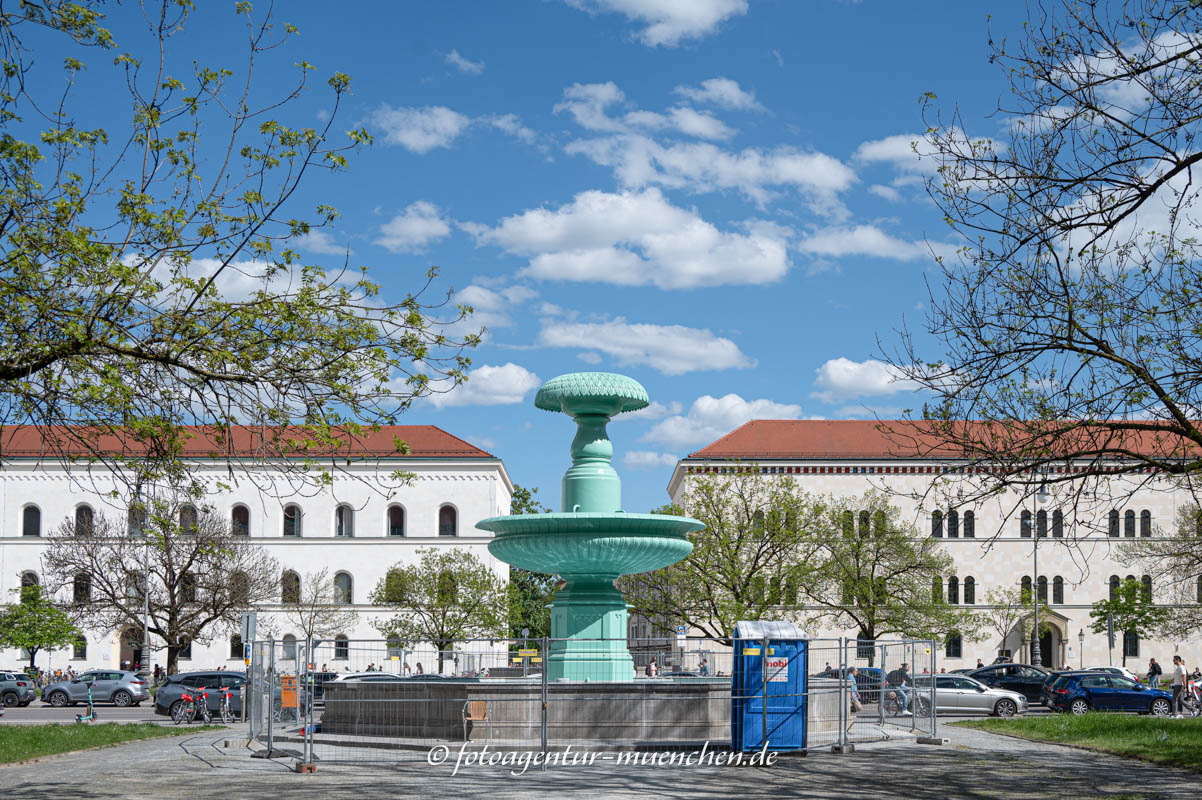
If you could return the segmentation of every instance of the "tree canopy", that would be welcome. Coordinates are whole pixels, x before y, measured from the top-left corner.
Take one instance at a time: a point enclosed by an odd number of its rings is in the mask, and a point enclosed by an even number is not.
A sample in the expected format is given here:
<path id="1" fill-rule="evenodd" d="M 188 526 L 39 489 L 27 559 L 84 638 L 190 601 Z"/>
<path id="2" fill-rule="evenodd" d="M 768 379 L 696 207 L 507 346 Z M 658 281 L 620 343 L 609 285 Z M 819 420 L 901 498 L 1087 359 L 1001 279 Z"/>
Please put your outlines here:
<path id="1" fill-rule="evenodd" d="M 29 655 L 29 667 L 35 667 L 36 656 L 41 650 L 73 645 L 81 634 L 69 614 L 54 603 L 39 584 L 21 586 L 19 593 L 19 601 L 0 610 L 0 648 L 13 648 L 25 650 Z"/>
<path id="2" fill-rule="evenodd" d="M 1150 594 L 1139 581 L 1129 578 L 1121 582 L 1108 598 L 1094 603 L 1090 612 L 1091 630 L 1095 633 L 1107 633 L 1108 625 L 1112 625 L 1117 638 L 1127 633 L 1144 638 L 1159 630 L 1168 619 L 1169 613 L 1167 609 L 1154 605 Z M 1120 640 L 1123 664 L 1126 664 L 1127 650 Z"/>

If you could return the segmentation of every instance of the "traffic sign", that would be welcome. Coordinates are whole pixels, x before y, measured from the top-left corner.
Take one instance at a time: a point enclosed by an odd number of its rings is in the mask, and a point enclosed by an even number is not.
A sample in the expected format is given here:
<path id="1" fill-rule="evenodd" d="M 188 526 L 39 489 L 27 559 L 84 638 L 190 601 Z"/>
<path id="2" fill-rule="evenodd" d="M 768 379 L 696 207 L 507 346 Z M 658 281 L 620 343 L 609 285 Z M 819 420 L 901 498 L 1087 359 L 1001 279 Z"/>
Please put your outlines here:
<path id="1" fill-rule="evenodd" d="M 518 655 L 522 657 L 527 657 L 536 656 L 540 653 L 538 649 L 518 649 Z"/>
<path id="2" fill-rule="evenodd" d="M 682 645 L 686 642 L 687 636 L 687 630 L 685 625 L 676 625 L 676 637 L 678 645 Z"/>

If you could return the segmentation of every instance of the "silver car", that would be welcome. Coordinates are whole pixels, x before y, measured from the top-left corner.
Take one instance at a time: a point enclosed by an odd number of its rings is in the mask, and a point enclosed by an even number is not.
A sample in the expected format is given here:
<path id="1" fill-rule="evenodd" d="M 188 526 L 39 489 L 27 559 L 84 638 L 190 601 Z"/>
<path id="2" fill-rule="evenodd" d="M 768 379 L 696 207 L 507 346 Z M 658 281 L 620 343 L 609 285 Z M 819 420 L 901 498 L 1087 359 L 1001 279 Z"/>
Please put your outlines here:
<path id="1" fill-rule="evenodd" d="M 27 706 L 37 697 L 33 682 L 28 676 L 21 672 L 0 671 L 0 704 L 5 707 L 20 706 Z"/>
<path id="2" fill-rule="evenodd" d="M 42 701 L 56 707 L 88 702 L 88 682 L 92 683 L 92 698 L 94 702 L 110 702 L 117 706 L 132 706 L 150 699 L 150 694 L 147 682 L 131 671 L 100 669 L 92 669 L 72 680 L 56 682 L 48 685 L 42 691 Z"/>
<path id="3" fill-rule="evenodd" d="M 937 713 L 961 714 L 984 713 L 1004 717 L 1027 712 L 1029 702 L 1022 693 L 990 687 L 968 676 L 952 674 L 935 675 L 935 696 Z M 914 678 L 915 687 L 920 692 L 929 691 L 931 675 L 921 675 Z"/>

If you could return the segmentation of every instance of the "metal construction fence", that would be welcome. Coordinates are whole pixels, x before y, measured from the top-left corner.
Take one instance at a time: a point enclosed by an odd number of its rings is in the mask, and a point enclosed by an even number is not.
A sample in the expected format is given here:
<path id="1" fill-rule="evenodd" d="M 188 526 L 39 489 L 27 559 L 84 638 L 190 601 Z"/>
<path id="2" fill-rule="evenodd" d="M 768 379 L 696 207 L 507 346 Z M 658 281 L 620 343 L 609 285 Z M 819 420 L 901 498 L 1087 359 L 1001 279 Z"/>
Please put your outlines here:
<path id="1" fill-rule="evenodd" d="M 482 750 L 542 754 L 535 762 L 544 764 L 552 753 L 722 750 L 732 747 L 732 732 L 745 722 L 758 748 L 767 740 L 769 749 L 846 750 L 855 743 L 936 736 L 934 681 L 920 678 L 937 670 L 935 642 L 924 640 L 809 639 L 795 655 L 781 659 L 769 640 L 725 641 L 693 637 L 639 642 L 631 650 L 634 679 L 618 681 L 589 676 L 587 668 L 577 666 L 574 679 L 550 679 L 545 665 L 563 642 L 555 639 L 473 640 L 410 648 L 381 640 L 261 641 L 252 643 L 246 706 L 252 736 L 270 752 L 291 756 L 303 763 L 427 761 L 433 751 Z M 753 691 L 735 681 L 737 657 L 760 678 Z M 804 735 L 790 746 L 787 733 L 804 720 Z M 804 672 L 804 683 L 777 677 Z M 618 642 L 593 640 L 603 652 Z"/>

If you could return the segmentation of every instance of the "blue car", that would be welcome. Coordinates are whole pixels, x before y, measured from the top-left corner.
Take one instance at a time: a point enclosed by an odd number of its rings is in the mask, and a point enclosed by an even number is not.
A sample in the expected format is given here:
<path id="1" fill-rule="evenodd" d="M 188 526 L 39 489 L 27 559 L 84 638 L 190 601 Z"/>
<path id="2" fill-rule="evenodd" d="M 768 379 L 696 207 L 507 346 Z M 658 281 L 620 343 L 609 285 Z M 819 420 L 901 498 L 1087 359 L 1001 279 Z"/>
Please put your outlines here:
<path id="1" fill-rule="evenodd" d="M 1168 716 L 1172 713 L 1171 694 L 1166 691 L 1147 687 L 1128 678 L 1117 675 L 1093 671 L 1063 673 L 1056 675 L 1048 688 L 1051 708 L 1081 716 L 1091 710 L 1147 713 L 1157 716 Z"/>

